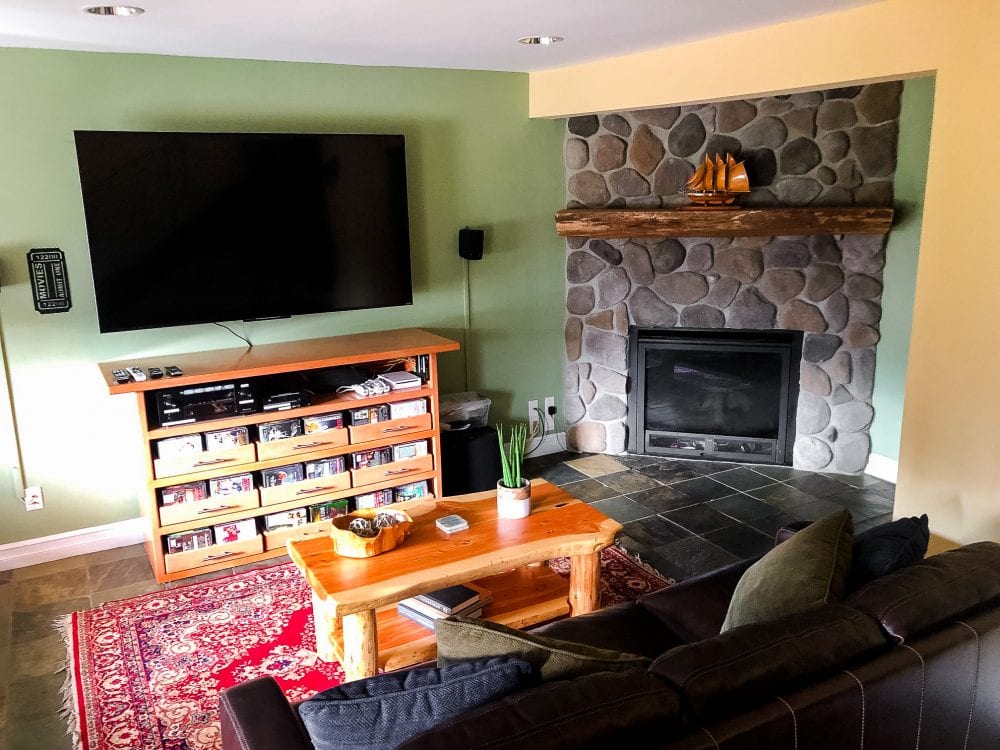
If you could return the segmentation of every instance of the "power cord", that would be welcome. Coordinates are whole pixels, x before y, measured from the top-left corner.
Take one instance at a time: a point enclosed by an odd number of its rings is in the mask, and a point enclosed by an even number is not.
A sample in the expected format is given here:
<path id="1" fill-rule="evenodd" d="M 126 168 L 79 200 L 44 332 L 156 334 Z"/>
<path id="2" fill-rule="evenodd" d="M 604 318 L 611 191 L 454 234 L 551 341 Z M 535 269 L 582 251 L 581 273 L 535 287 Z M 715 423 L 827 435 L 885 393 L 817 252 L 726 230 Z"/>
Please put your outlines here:
<path id="1" fill-rule="evenodd" d="M 248 346 L 252 348 L 252 342 L 247 338 L 237 333 L 231 328 L 224 324 L 219 322 L 214 322 L 214 324 L 226 330 L 238 338 L 245 342 Z"/>
<path id="2" fill-rule="evenodd" d="M 545 424 L 545 417 L 542 411 L 536 406 L 534 410 L 540 419 L 536 421 L 529 438 L 538 438 L 538 442 L 532 449 L 525 452 L 524 456 L 527 457 L 535 453 L 543 444 L 548 433 Z M 541 434 L 537 435 L 540 428 Z"/>

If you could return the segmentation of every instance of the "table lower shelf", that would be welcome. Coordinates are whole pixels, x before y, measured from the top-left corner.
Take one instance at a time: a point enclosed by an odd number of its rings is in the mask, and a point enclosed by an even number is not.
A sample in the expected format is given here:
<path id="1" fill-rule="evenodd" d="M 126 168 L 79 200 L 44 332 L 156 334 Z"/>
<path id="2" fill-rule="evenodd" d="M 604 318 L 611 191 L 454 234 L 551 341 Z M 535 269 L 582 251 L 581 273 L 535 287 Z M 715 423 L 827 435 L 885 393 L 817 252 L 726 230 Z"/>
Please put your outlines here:
<path id="1" fill-rule="evenodd" d="M 569 614 L 568 582 L 544 564 L 519 568 L 499 575 L 473 580 L 475 584 L 493 592 L 493 601 L 485 609 L 483 618 L 514 628 L 522 629 Z M 435 633 L 398 614 L 395 604 L 377 610 L 378 667 L 385 670 L 394 670 L 436 658 Z M 343 637 L 339 621 L 333 639 L 333 653 L 336 659 L 343 662 Z"/>

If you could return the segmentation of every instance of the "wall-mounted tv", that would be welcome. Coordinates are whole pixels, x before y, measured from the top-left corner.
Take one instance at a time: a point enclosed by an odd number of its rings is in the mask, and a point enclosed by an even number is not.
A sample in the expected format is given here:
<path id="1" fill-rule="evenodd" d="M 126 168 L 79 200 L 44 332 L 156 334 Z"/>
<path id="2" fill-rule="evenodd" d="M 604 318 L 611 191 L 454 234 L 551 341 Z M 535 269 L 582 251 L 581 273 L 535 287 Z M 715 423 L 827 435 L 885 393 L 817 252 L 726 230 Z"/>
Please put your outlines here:
<path id="1" fill-rule="evenodd" d="M 101 333 L 199 323 L 257 319 L 411 304 L 412 293 L 404 138 L 399 135 L 215 133 L 76 131 L 75 138 Z"/>

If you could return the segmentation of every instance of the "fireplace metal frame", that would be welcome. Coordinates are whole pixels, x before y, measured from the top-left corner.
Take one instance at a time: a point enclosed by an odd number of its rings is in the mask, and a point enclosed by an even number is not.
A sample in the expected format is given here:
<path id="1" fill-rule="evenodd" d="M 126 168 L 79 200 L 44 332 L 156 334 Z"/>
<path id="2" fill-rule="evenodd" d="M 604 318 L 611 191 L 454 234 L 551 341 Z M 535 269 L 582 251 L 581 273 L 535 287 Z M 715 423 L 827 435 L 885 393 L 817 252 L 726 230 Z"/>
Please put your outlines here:
<path id="1" fill-rule="evenodd" d="M 644 328 L 629 326 L 629 380 L 627 396 L 628 451 L 632 453 L 785 465 L 791 465 L 795 433 L 795 420 L 799 389 L 799 374 L 803 335 L 801 331 L 772 330 L 676 328 Z M 679 431 L 647 430 L 645 423 L 645 405 L 639 403 L 639 394 L 645 392 L 645 349 L 669 342 L 669 348 L 697 350 L 707 346 L 720 351 L 737 351 L 781 354 L 782 359 L 781 388 L 777 409 L 779 429 L 776 439 L 734 435 L 684 433 Z M 715 441 L 742 441 L 773 442 L 773 450 L 768 454 L 756 454 L 715 449 Z M 705 449 L 689 448 L 668 448 L 649 445 L 658 437 L 680 438 L 706 441 Z"/>

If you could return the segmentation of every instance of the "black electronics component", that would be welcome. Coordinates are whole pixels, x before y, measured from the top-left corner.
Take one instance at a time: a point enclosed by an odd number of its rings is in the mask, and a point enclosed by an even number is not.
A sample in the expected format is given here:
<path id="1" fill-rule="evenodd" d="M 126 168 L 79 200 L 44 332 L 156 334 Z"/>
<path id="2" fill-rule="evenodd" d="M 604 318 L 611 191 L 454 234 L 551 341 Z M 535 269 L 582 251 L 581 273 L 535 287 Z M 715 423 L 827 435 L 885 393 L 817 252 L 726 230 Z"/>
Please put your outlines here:
<path id="1" fill-rule="evenodd" d="M 460 257 L 470 260 L 480 260 L 483 258 L 484 240 L 484 230 L 465 227 L 459 231 L 459 253 Z"/>
<path id="2" fill-rule="evenodd" d="M 163 377 L 164 373 L 162 369 L 158 367 L 149 367 L 148 374 L 151 379 L 158 379 Z"/>
<path id="3" fill-rule="evenodd" d="M 202 385 L 155 392 L 155 406 L 157 421 L 160 426 L 170 426 L 255 412 L 255 401 L 251 384 L 229 382 Z"/>
<path id="4" fill-rule="evenodd" d="M 112 372 L 112 376 L 113 376 L 117 384 L 123 384 L 129 382 L 131 378 L 129 374 L 126 370 L 122 369 L 114 369 Z"/>
<path id="5" fill-rule="evenodd" d="M 167 377 L 177 377 L 183 375 L 183 371 L 177 366 L 172 365 L 166 367 L 166 373 Z"/>

